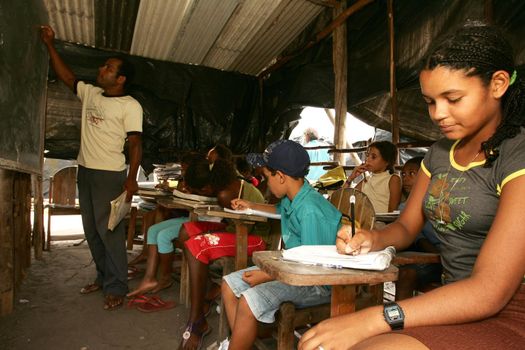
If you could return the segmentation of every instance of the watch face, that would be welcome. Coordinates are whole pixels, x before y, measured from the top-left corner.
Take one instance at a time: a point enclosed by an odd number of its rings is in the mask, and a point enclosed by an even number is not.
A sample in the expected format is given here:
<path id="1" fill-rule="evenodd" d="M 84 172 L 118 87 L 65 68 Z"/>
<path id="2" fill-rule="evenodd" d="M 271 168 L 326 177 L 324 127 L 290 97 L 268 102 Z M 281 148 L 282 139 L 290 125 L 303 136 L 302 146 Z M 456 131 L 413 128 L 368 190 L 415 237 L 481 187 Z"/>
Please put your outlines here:
<path id="1" fill-rule="evenodd" d="M 386 310 L 389 318 L 392 320 L 396 320 L 400 318 L 400 315 L 399 310 L 397 307 L 393 306 L 391 307 L 390 307 Z"/>
<path id="2" fill-rule="evenodd" d="M 403 329 L 404 325 L 404 314 L 400 306 L 394 302 L 390 304 L 384 304 L 384 316 L 386 321 L 390 326 L 392 330 L 399 330 Z"/>

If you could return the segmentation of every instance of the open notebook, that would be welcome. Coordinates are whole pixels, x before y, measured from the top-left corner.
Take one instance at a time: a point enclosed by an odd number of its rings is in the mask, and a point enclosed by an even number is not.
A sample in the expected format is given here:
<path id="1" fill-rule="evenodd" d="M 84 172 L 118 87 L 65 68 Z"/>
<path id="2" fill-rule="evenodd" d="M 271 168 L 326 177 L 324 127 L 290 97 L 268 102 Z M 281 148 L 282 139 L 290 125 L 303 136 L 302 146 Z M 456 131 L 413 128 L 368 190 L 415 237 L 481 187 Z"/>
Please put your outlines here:
<path id="1" fill-rule="evenodd" d="M 238 214 L 252 215 L 259 216 L 276 219 L 281 219 L 281 215 L 279 214 L 266 212 L 266 211 L 257 210 L 249 208 L 242 210 L 235 210 L 227 208 L 224 208 L 224 211 L 227 212 Z"/>
<path id="2" fill-rule="evenodd" d="M 210 197 L 193 194 L 181 192 L 176 189 L 173 190 L 173 195 L 178 198 L 180 198 L 193 201 L 205 203 L 217 203 L 217 198 L 215 197 Z"/>
<path id="3" fill-rule="evenodd" d="M 374 252 L 353 256 L 338 253 L 335 245 L 304 245 L 282 251 L 283 259 L 307 264 L 338 268 L 347 268 L 373 270 L 383 270 L 389 267 L 392 259 L 395 255 L 396 251 L 394 247 L 390 246 L 381 251 Z"/>

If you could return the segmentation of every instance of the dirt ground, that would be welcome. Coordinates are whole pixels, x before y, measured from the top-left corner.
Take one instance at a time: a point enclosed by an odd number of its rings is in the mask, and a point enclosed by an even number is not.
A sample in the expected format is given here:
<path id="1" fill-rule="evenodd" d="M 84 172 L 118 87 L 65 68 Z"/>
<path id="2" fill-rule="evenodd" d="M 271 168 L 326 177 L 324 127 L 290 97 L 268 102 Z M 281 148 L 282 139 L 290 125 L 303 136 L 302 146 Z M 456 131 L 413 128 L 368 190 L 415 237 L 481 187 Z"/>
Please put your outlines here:
<path id="1" fill-rule="evenodd" d="M 103 311 L 103 297 L 101 292 L 84 295 L 79 294 L 80 287 L 94 280 L 95 268 L 86 242 L 78 246 L 73 245 L 76 241 L 53 242 L 51 252 L 44 252 L 43 260 L 34 260 L 26 278 L 16 296 L 15 308 L 13 313 L 0 319 L 0 349 L 37 349 L 42 350 L 55 349 L 177 349 L 188 315 L 188 309 L 181 305 L 169 310 L 151 313 L 146 313 L 124 307 L 114 311 Z M 217 340 L 218 328 L 218 314 L 213 311 L 207 319 L 213 330 L 204 340 L 203 349 Z M 178 300 L 180 286 L 177 280 L 170 288 L 159 293 L 164 300 Z M 130 281 L 129 287 L 134 289 L 141 277 Z M 129 258 L 138 253 L 139 246 L 135 246 L 135 251 L 130 253 Z"/>

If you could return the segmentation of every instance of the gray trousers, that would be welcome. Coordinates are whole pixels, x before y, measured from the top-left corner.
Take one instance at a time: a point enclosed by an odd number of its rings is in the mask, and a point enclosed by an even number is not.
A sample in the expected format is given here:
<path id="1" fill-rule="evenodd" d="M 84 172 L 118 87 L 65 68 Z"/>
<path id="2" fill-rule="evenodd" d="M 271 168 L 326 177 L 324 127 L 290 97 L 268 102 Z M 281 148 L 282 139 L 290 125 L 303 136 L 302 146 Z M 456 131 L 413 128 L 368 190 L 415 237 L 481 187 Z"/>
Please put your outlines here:
<path id="1" fill-rule="evenodd" d="M 120 172 L 89 169 L 78 165 L 78 178 L 79 201 L 84 231 L 90 250 L 96 266 L 97 276 L 95 282 L 101 286 L 105 295 L 109 294 L 123 296 L 128 292 L 127 279 L 127 266 L 126 239 L 124 222 L 119 223 L 113 232 L 107 229 L 110 211 L 110 201 L 119 196 L 123 191 L 123 187 L 127 174 L 126 170 Z"/>

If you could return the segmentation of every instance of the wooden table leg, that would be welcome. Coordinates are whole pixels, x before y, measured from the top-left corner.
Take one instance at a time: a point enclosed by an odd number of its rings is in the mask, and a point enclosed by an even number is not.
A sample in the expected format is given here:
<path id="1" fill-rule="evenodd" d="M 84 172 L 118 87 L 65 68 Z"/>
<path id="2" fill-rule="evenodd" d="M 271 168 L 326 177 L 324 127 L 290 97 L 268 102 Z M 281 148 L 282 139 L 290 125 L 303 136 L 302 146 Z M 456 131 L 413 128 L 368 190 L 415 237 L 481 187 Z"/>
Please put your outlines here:
<path id="1" fill-rule="evenodd" d="M 247 249 L 248 227 L 245 223 L 235 220 L 236 234 L 236 248 L 235 265 L 235 269 L 239 270 L 243 269 L 247 267 L 247 262 L 248 254 Z"/>
<path id="2" fill-rule="evenodd" d="M 355 308 L 357 286 L 353 285 L 336 285 L 332 287 L 331 302 L 331 309 L 330 316 L 333 317 L 354 312 L 355 312 L 356 306 Z"/>

